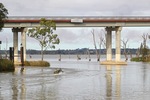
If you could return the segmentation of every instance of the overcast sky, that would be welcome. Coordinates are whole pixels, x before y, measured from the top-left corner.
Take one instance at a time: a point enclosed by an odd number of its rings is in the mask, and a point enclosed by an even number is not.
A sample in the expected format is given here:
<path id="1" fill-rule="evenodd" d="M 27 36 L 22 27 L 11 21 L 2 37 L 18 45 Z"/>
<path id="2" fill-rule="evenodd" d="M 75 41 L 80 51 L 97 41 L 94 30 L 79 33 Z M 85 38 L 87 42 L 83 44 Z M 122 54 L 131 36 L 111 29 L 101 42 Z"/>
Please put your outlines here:
<path id="1" fill-rule="evenodd" d="M 1 1 L 8 10 L 9 14 L 8 16 L 150 16 L 150 8 L 149 3 L 150 5 L 150 0 L 1 0 Z M 92 37 L 91 30 L 94 29 L 96 30 L 97 38 L 101 32 L 100 31 L 104 29 L 102 28 L 83 28 L 79 27 L 81 28 L 58 28 L 56 32 L 54 33 L 58 33 L 60 38 L 61 42 L 57 47 L 56 45 L 56 49 L 67 49 L 86 48 L 94 48 L 93 43 Z M 135 28 L 131 27 L 132 28 L 123 28 L 122 33 L 122 39 L 129 39 L 129 46 L 130 48 L 134 48 L 138 47 L 140 42 L 142 42 L 142 37 L 141 37 L 143 33 L 150 33 L 150 28 L 148 27 L 141 28 L 139 27 Z M 0 34 L 0 38 L 3 42 L 2 49 L 7 48 L 5 47 L 6 37 L 9 44 L 8 46 L 12 46 L 12 34 L 11 29 L 3 29 L 3 30 Z M 37 41 L 33 39 L 29 38 L 27 38 L 27 49 L 39 49 L 39 46 Z"/>

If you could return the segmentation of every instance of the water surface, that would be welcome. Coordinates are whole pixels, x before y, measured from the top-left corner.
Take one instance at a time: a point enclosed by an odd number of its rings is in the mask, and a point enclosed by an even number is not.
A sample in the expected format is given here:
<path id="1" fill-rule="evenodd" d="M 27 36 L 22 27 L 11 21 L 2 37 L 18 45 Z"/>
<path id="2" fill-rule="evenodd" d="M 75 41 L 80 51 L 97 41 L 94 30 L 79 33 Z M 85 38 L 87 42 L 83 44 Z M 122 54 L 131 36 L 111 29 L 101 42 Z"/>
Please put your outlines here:
<path id="1" fill-rule="evenodd" d="M 23 72 L 20 71 L 22 67 L 18 66 L 16 67 L 15 72 L 5 73 L 0 73 L 0 100 L 149 100 L 150 96 L 150 63 L 146 63 L 128 62 L 128 65 L 122 66 L 100 65 L 96 60 L 95 56 L 92 56 L 92 60 L 89 62 L 86 56 L 82 56 L 82 60 L 76 60 L 76 56 L 68 55 L 63 55 L 61 61 L 58 61 L 59 55 L 54 55 L 52 56 L 46 56 L 45 59 L 51 63 L 51 67 L 46 68 L 38 67 L 25 67 Z M 53 73 L 56 68 L 62 68 L 63 73 L 57 75 L 53 74 Z M 39 56 L 33 55 L 32 58 L 28 58 L 28 60 L 36 60 L 41 58 Z"/>

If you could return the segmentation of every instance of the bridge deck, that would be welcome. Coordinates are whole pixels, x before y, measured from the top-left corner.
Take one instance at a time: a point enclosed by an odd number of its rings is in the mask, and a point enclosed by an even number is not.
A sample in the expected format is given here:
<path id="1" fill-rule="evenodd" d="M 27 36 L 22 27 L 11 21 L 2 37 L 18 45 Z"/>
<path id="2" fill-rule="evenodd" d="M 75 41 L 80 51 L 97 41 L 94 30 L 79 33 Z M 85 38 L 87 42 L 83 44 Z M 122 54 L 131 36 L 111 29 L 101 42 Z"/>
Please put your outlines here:
<path id="1" fill-rule="evenodd" d="M 150 16 L 9 16 L 7 20 L 5 20 L 5 27 L 12 27 L 14 24 L 14 27 L 30 27 L 37 26 L 41 18 L 46 18 L 48 20 L 53 20 L 55 21 L 57 26 L 60 27 L 91 27 L 114 26 L 121 26 L 125 27 L 136 26 L 150 26 Z"/>

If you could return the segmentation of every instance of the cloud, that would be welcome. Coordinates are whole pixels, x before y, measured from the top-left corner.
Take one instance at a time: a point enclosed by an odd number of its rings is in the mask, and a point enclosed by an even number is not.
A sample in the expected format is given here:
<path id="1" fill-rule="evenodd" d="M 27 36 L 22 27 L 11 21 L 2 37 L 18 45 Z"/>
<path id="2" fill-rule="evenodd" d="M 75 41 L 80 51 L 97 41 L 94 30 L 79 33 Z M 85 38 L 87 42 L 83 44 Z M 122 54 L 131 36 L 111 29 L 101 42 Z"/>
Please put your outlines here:
<path id="1" fill-rule="evenodd" d="M 8 10 L 9 14 L 9 16 L 126 16 L 146 16 L 150 15 L 150 8 L 149 3 L 150 5 L 150 0 L 99 0 L 89 0 L 87 3 L 87 0 L 1 0 L 1 1 Z M 60 47 L 61 45 L 62 49 L 64 46 L 73 48 L 74 47 L 78 45 L 88 47 L 93 47 L 93 41 L 91 32 L 92 28 L 60 28 L 55 32 L 58 33 L 61 41 Z M 146 33 L 150 31 L 150 29 L 140 28 L 141 29 L 135 28 L 123 28 L 122 34 L 122 38 L 128 38 L 132 45 L 132 42 L 135 46 L 137 43 L 142 41 L 141 37 L 140 39 L 141 34 L 145 32 Z M 1 33 L 0 40 L 1 38 L 4 42 L 6 35 L 10 40 L 12 43 L 12 34 L 7 34 L 11 32 L 10 30 L 8 31 L 9 30 L 5 31 L 5 35 Z M 28 38 L 28 39 L 27 43 L 29 47 L 35 47 L 30 43 L 36 44 L 36 45 L 35 49 L 39 47 L 38 43 L 36 43 L 36 40 Z M 96 32 L 97 42 L 98 40 L 98 34 L 99 32 Z M 98 28 L 94 28 L 98 31 L 101 30 Z M 113 37 L 115 38 L 114 34 Z M 86 42 L 86 45 L 82 45 L 85 44 Z"/>
<path id="2" fill-rule="evenodd" d="M 10 15 L 17 16 L 15 15 L 26 16 L 43 16 L 47 15 L 48 16 L 57 15 L 61 16 L 70 15 L 78 15 L 83 16 L 81 15 L 86 15 L 90 16 L 91 14 L 97 16 L 114 15 L 141 15 L 145 14 L 146 15 L 150 14 L 150 8 L 149 3 L 150 5 L 150 0 L 110 0 L 91 0 L 87 2 L 87 0 L 38 0 L 34 1 L 28 0 L 2 0 L 2 1 L 8 10 Z M 144 13 L 147 12 L 149 13 Z"/>
<path id="3" fill-rule="evenodd" d="M 127 40 L 128 38 L 129 42 L 128 42 L 130 46 L 131 47 L 132 47 L 136 48 L 140 46 L 140 45 L 143 41 L 142 35 L 144 34 L 148 34 L 146 33 L 150 34 L 150 28 L 148 27 L 141 27 L 143 28 L 139 27 L 129 27 L 127 28 L 123 28 L 122 33 L 122 39 L 126 39 Z M 149 41 L 150 40 L 147 40 L 147 44 Z M 150 46 L 149 43 L 148 45 Z"/>
<path id="4" fill-rule="evenodd" d="M 90 40 L 89 33 L 85 32 L 86 30 L 87 29 L 77 28 L 67 28 L 69 29 L 63 28 L 65 29 L 58 29 L 56 33 L 58 33 L 58 37 L 59 36 L 61 43 L 60 41 L 60 45 L 65 45 L 63 44 L 69 45 L 73 48 L 82 48 L 82 44 L 84 44 L 83 48 L 84 46 L 85 48 L 87 44 L 88 45 L 92 45 L 90 44 Z M 90 35 L 91 37 L 91 34 Z M 87 46 L 88 47 L 90 46 Z"/>
<path id="5" fill-rule="evenodd" d="M 68 48 L 94 48 L 93 41 L 93 37 L 91 31 L 94 29 L 95 37 L 97 45 L 98 47 L 99 40 L 100 32 L 104 35 L 103 31 L 102 33 L 101 30 L 102 29 L 104 28 L 62 28 L 64 29 L 56 29 L 58 30 L 54 33 L 58 33 L 58 35 L 60 39 L 61 43 L 60 42 L 60 46 L 66 44 L 67 46 L 71 46 Z"/>

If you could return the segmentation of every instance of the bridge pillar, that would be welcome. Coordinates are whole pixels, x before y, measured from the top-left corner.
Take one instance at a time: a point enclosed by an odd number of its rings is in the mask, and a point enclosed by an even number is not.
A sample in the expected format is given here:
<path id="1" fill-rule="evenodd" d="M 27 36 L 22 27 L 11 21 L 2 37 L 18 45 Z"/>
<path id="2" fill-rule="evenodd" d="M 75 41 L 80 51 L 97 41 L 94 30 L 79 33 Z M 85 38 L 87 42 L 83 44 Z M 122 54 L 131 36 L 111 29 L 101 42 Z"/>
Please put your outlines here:
<path id="1" fill-rule="evenodd" d="M 18 61 L 18 28 L 14 28 L 12 29 L 13 35 L 13 40 L 14 54 L 14 63 L 17 63 Z"/>
<path id="2" fill-rule="evenodd" d="M 106 27 L 105 30 L 107 31 L 106 38 L 106 59 L 107 61 L 111 61 L 112 59 L 112 28 L 110 27 Z"/>
<path id="3" fill-rule="evenodd" d="M 26 61 L 26 34 L 27 28 L 22 28 L 21 33 L 21 40 L 22 46 L 24 50 L 23 49 L 24 53 L 24 61 Z"/>
<path id="4" fill-rule="evenodd" d="M 23 27 L 20 28 L 16 27 L 14 28 L 12 28 L 13 36 L 13 40 L 14 54 L 14 63 L 18 63 L 18 32 L 21 32 L 21 45 L 24 49 L 24 61 L 26 61 L 26 33 L 27 29 Z"/>
<path id="5" fill-rule="evenodd" d="M 120 54 L 121 56 L 121 49 L 120 51 L 121 47 L 121 33 L 122 27 L 117 27 L 116 30 L 116 59 L 115 59 L 117 62 L 120 61 L 121 57 Z"/>
<path id="6" fill-rule="evenodd" d="M 123 65 L 127 63 L 124 62 L 119 60 L 122 60 L 120 59 L 121 57 L 121 49 L 120 51 L 121 47 L 121 31 L 122 27 L 106 27 L 105 30 L 107 31 L 106 38 L 106 61 L 101 62 L 101 64 L 108 65 L 113 65 L 111 64 L 118 65 Z M 116 50 L 115 61 L 112 60 L 112 31 L 115 31 L 116 33 Z"/>

